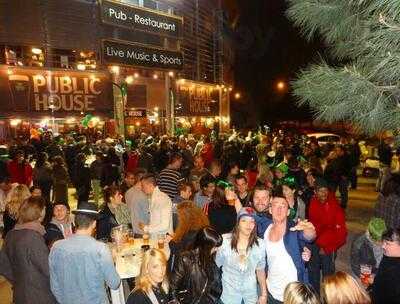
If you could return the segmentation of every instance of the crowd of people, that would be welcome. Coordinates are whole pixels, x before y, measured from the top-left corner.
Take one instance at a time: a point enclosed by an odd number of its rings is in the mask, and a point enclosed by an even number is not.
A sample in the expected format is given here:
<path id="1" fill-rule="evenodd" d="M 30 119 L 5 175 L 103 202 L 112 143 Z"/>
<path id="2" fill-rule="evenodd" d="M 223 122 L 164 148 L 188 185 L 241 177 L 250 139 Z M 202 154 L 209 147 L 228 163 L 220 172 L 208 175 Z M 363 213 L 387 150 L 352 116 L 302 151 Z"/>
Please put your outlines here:
<path id="1" fill-rule="evenodd" d="M 346 212 L 349 188 L 357 188 L 357 168 L 360 163 L 360 149 L 356 140 L 343 137 L 340 143 L 320 146 L 315 138 L 310 139 L 292 132 L 261 132 L 244 135 L 234 131 L 230 134 L 202 136 L 184 135 L 174 137 L 140 134 L 126 140 L 74 134 L 53 137 L 49 131 L 37 138 L 13 140 L 0 158 L 0 204 L 3 245 L 0 252 L 0 272 L 13 286 L 14 304 L 36 303 L 109 303 L 109 289 L 118 289 L 121 283 L 109 246 L 114 228 L 122 225 L 131 227 L 134 238 L 163 236 L 169 251 L 145 247 L 139 276 L 128 283 L 132 289 L 126 303 L 239 304 L 318 303 L 337 304 L 400 303 L 400 274 L 400 175 L 387 169 L 390 141 L 385 140 L 379 150 L 382 165 L 377 187 L 379 193 L 375 218 L 371 219 L 366 232 L 353 242 L 351 256 L 352 275 L 335 271 L 335 261 L 338 251 L 347 241 Z"/>

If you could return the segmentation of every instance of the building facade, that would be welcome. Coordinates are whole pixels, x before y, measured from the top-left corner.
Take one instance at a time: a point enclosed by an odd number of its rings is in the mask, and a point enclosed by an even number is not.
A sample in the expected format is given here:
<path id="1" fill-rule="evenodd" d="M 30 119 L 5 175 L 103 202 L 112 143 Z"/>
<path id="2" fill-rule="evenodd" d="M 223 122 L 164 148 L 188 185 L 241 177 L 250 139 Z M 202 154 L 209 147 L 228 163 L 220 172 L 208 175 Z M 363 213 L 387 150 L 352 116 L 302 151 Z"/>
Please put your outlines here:
<path id="1" fill-rule="evenodd" d="M 0 0 L 0 93 L 5 102 L 0 103 L 0 122 L 15 128 L 24 123 L 31 128 L 34 124 L 44 127 L 58 125 L 60 133 L 89 115 L 96 118 L 97 127 L 102 128 L 104 122 L 111 122 L 119 132 L 134 132 L 139 130 L 158 131 L 172 130 L 174 126 L 192 128 L 194 124 L 203 124 L 211 128 L 214 123 L 229 128 L 229 95 L 233 81 L 229 73 L 233 65 L 233 56 L 225 56 L 224 49 L 230 49 L 223 35 L 223 7 L 221 1 L 209 0 L 156 1 L 146 0 L 97 1 L 93 0 Z"/>

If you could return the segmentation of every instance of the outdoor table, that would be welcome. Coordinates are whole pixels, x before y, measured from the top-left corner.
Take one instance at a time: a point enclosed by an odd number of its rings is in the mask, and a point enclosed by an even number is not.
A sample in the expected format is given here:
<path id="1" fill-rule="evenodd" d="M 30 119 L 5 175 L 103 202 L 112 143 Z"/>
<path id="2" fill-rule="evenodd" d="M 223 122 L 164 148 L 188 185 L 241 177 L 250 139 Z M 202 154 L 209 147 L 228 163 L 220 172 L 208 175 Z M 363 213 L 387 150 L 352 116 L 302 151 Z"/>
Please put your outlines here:
<path id="1" fill-rule="evenodd" d="M 140 270 L 142 261 L 142 255 L 140 254 L 142 251 L 141 247 L 143 244 L 143 238 L 135 238 L 133 243 L 127 243 L 122 245 L 120 249 L 117 252 L 115 245 L 110 244 L 110 248 L 112 251 L 115 264 L 117 272 L 121 279 L 121 284 L 117 290 L 111 290 L 111 296 L 112 304 L 125 304 L 126 302 L 122 280 L 136 277 L 140 274 Z M 148 245 L 152 248 L 158 248 L 158 239 L 149 239 Z M 169 256 L 169 246 L 165 242 L 163 251 L 166 253 L 167 257 Z"/>

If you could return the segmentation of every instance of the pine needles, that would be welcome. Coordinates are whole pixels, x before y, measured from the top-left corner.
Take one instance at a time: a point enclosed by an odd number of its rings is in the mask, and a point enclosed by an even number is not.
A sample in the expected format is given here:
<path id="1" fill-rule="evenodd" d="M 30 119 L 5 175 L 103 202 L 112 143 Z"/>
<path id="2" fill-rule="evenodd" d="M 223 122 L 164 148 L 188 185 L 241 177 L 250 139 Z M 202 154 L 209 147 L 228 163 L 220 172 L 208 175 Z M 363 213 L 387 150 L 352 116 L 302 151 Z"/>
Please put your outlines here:
<path id="1" fill-rule="evenodd" d="M 330 66 L 324 61 L 310 66 L 299 74 L 297 79 L 293 82 L 294 94 L 298 99 L 300 105 L 308 104 L 315 113 L 316 118 L 329 122 L 340 121 L 349 121 L 366 133 L 373 134 L 388 130 L 398 131 L 400 123 L 400 0 L 289 0 L 289 8 L 286 14 L 302 32 L 307 39 L 312 39 L 317 35 L 321 36 L 330 50 L 330 54 L 337 60 L 348 62 L 340 66 Z"/>

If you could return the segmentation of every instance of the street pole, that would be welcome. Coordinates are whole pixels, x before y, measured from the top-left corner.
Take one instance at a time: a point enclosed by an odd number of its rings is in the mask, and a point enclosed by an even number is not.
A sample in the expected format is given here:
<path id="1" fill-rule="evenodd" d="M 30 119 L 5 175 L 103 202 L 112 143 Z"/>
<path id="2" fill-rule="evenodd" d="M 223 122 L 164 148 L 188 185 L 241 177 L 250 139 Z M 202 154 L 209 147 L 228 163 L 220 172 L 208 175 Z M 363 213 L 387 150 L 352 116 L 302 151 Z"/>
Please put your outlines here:
<path id="1" fill-rule="evenodd" d="M 114 100 L 114 120 L 116 121 L 117 127 L 117 134 L 120 136 L 125 137 L 125 126 L 124 119 L 125 101 L 126 95 L 123 90 L 121 85 L 119 83 L 119 78 L 117 74 L 118 73 L 112 73 L 113 96 Z"/>
<path id="2" fill-rule="evenodd" d="M 173 91 L 171 87 L 171 77 L 167 74 L 169 73 L 165 73 L 165 89 L 166 95 L 165 99 L 166 119 L 167 117 L 166 124 L 167 134 L 172 135 L 176 134 L 175 133 L 175 103 Z"/>

